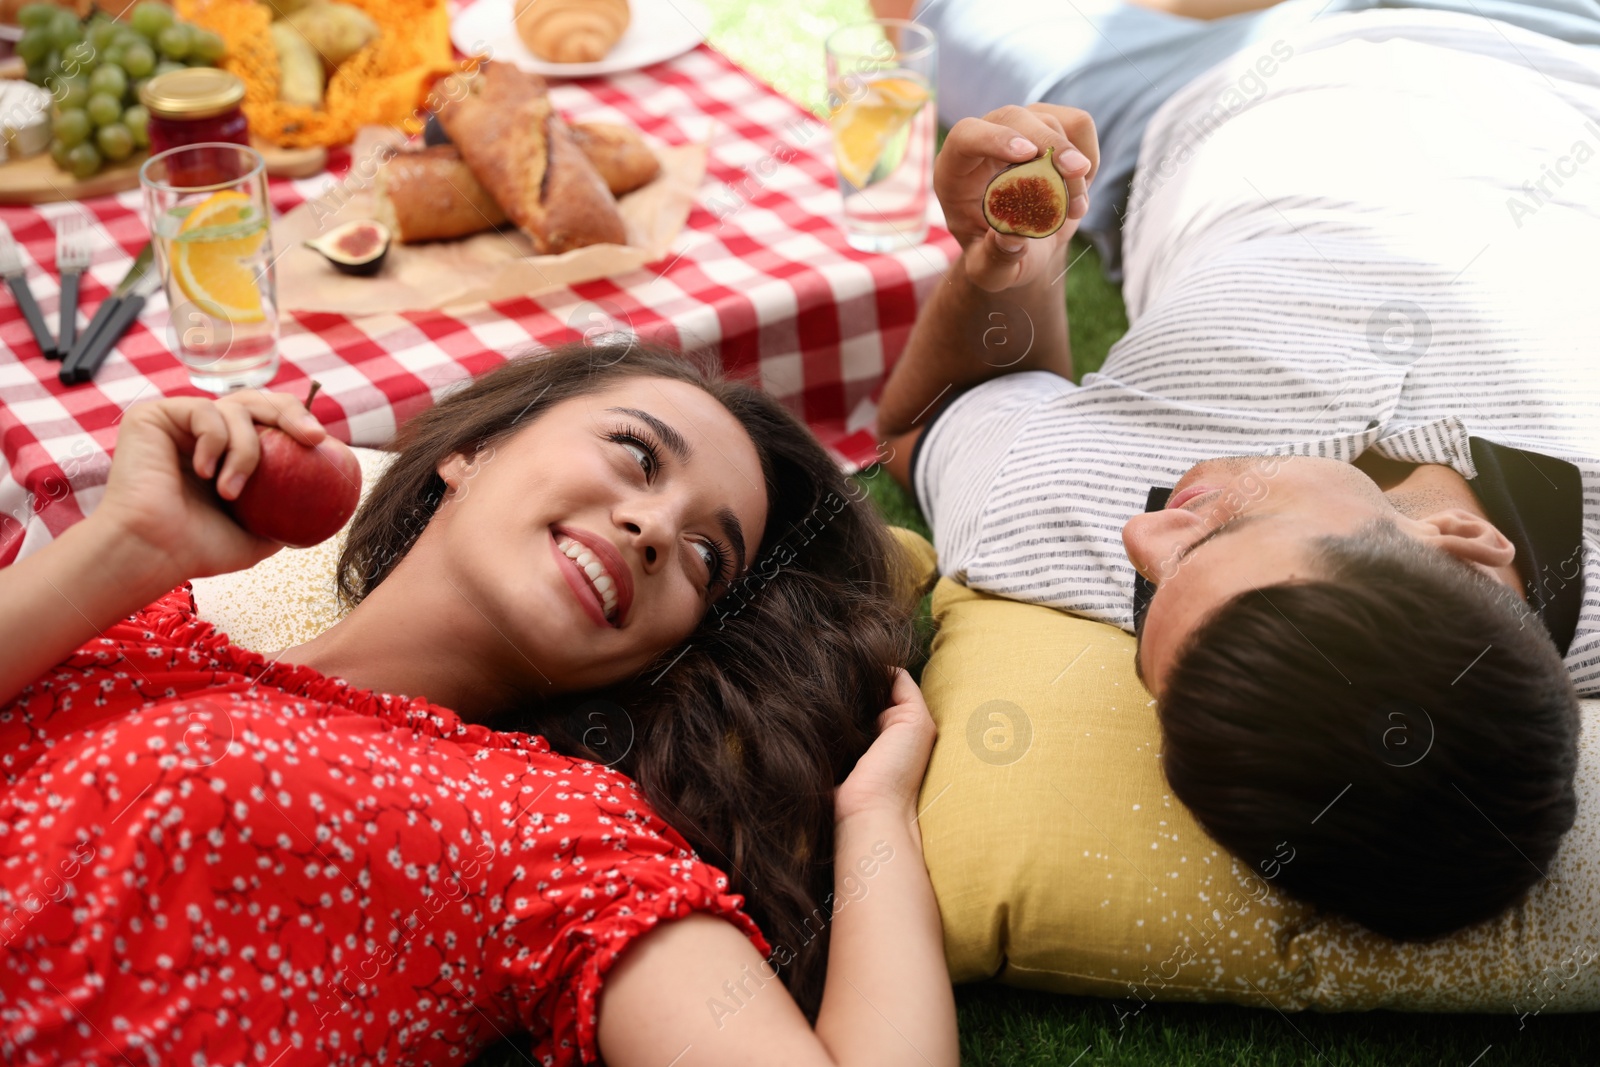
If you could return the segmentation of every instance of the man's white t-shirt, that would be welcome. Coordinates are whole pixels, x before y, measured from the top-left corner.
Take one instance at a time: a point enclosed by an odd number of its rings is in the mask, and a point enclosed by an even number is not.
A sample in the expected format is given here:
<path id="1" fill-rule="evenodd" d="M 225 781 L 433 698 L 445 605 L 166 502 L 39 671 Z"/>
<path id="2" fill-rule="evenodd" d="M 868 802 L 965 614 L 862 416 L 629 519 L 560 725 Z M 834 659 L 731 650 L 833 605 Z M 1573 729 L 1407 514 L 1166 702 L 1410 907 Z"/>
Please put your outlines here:
<path id="1" fill-rule="evenodd" d="M 1260 51 L 1251 49 L 1194 80 L 1165 104 L 1147 129 L 1125 224 L 1125 285 L 1130 329 L 1080 387 L 1047 372 L 1012 373 L 971 388 L 947 404 L 917 444 L 913 483 L 933 531 L 942 573 L 977 589 L 1064 609 L 1132 630 L 1134 575 L 1119 536 L 1154 486 L 1170 486 L 1194 463 L 1219 456 L 1297 454 L 1352 460 L 1369 448 L 1398 461 L 1446 463 L 1474 479 L 1470 437 L 1566 460 L 1581 472 L 1583 528 L 1571 560 L 1585 587 L 1567 664 L 1581 692 L 1600 694 L 1600 53 L 1483 18 L 1442 11 L 1380 9 L 1326 17 L 1285 37 L 1263 77 Z"/>

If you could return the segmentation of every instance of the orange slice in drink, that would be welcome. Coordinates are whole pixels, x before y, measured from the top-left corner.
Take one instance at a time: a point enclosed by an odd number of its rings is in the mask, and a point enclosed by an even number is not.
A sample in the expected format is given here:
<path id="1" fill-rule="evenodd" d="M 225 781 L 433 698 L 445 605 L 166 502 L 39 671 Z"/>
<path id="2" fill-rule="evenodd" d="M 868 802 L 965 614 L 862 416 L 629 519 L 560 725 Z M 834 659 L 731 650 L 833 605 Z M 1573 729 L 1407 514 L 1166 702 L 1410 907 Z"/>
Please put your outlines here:
<path id="1" fill-rule="evenodd" d="M 268 227 L 254 199 L 239 191 L 225 190 L 212 195 L 192 210 L 172 240 L 169 249 L 172 273 L 183 293 L 201 310 L 212 317 L 235 323 L 261 322 L 266 318 L 255 269 L 248 262 L 261 251 Z"/>
<path id="2" fill-rule="evenodd" d="M 867 82 L 854 98 L 846 100 L 833 110 L 831 117 L 835 141 L 836 162 L 839 172 L 856 188 L 865 188 L 882 161 L 886 150 L 929 99 L 928 88 L 913 79 L 899 76 L 887 76 Z"/>

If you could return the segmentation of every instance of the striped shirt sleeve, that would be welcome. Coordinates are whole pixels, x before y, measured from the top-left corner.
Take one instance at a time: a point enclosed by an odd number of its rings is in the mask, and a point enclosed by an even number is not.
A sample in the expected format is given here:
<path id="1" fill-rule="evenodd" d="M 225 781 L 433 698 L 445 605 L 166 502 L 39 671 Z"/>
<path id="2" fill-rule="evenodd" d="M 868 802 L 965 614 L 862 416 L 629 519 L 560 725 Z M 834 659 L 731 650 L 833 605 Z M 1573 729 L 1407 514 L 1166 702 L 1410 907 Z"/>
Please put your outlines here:
<path id="1" fill-rule="evenodd" d="M 984 508 L 994 481 L 1027 421 L 1042 404 L 1078 387 L 1063 377 L 1047 371 L 1024 371 L 1004 375 L 971 387 L 945 403 L 924 430 L 913 457 L 912 482 L 916 498 L 933 533 L 941 574 L 964 582 L 966 566 L 978 548 Z"/>

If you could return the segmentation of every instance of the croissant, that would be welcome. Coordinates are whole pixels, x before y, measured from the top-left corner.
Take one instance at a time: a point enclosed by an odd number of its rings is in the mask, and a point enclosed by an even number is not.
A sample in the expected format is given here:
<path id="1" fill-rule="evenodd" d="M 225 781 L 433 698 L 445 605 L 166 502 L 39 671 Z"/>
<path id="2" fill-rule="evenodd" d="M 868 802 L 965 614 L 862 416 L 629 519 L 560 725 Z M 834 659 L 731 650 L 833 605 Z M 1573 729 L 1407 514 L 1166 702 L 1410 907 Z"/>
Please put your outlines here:
<path id="1" fill-rule="evenodd" d="M 515 15 L 516 28 L 524 43 L 533 54 L 548 61 L 564 63 L 594 62 L 600 59 L 614 46 L 630 22 L 629 0 L 519 0 Z"/>

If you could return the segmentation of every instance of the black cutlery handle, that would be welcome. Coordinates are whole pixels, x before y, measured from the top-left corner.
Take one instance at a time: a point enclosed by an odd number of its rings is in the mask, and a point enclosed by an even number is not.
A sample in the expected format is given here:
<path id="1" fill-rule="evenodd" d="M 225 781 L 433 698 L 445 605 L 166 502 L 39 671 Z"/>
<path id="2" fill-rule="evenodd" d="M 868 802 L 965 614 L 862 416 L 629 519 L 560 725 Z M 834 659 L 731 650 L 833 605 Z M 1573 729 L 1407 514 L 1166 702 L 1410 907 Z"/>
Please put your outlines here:
<path id="1" fill-rule="evenodd" d="M 125 331 L 141 312 L 146 300 L 145 295 L 131 294 L 121 300 L 113 315 L 106 323 L 100 332 L 91 342 L 84 356 L 75 369 L 72 378 L 73 383 L 89 381 Z"/>
<path id="2" fill-rule="evenodd" d="M 82 360 L 89 346 L 96 338 L 106 323 L 114 314 L 122 298 L 115 296 L 109 296 L 100 304 L 85 331 L 78 335 L 74 347 L 66 357 L 60 372 L 60 379 L 63 384 L 72 384 L 75 380 L 75 369 Z"/>
<path id="3" fill-rule="evenodd" d="M 43 355 L 49 359 L 55 348 L 55 342 L 46 325 L 23 274 L 13 274 L 5 278 Z"/>
<path id="4" fill-rule="evenodd" d="M 79 272 L 72 271 L 61 274 L 61 289 L 59 307 L 59 331 L 54 353 L 50 358 L 63 359 L 68 355 L 75 343 L 79 280 Z"/>

